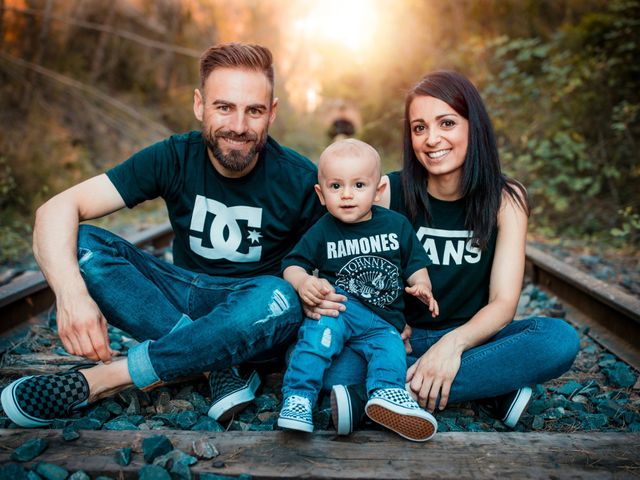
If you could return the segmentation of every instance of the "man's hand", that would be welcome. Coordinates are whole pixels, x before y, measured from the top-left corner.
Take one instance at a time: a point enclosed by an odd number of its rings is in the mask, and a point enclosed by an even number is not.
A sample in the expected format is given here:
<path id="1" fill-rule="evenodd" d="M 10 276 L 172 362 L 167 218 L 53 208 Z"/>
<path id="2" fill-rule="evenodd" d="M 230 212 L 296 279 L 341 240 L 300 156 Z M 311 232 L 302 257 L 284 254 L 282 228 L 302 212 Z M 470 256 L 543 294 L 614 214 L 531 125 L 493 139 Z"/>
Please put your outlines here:
<path id="1" fill-rule="evenodd" d="M 434 318 L 439 315 L 439 307 L 436 301 L 433 296 L 431 289 L 427 283 L 421 282 L 417 282 L 413 286 L 405 288 L 406 292 L 416 297 L 420 300 L 427 305 L 431 313 Z"/>
<path id="2" fill-rule="evenodd" d="M 324 296 L 324 300 L 319 303 L 315 306 L 309 306 L 303 303 L 303 309 L 307 317 L 315 320 L 319 320 L 321 316 L 337 317 L 342 312 L 346 310 L 346 306 L 343 303 L 347 301 L 347 297 L 335 292 L 332 287 L 332 292 Z"/>
<path id="3" fill-rule="evenodd" d="M 112 355 L 107 328 L 107 322 L 96 303 L 88 295 L 75 298 L 71 301 L 57 300 L 57 316 L 58 334 L 66 350 L 71 354 L 85 357 L 94 361 L 111 362 Z"/>

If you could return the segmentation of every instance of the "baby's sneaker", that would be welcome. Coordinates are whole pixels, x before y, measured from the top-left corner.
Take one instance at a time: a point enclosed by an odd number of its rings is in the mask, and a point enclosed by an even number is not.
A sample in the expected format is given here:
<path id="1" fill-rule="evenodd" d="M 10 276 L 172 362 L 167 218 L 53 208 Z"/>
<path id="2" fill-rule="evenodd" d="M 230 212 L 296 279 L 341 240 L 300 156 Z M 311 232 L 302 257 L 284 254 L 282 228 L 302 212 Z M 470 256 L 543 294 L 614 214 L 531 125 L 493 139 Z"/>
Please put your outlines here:
<path id="1" fill-rule="evenodd" d="M 368 417 L 372 420 L 408 439 L 414 441 L 427 441 L 437 432 L 437 421 L 430 413 L 420 407 L 404 388 L 387 388 L 374 391 L 366 405 L 365 410 Z"/>
<path id="2" fill-rule="evenodd" d="M 286 429 L 297 430 L 305 432 L 313 432 L 314 427 L 313 424 L 311 403 L 309 399 L 305 397 L 296 395 L 292 395 L 284 399 L 283 404 L 278 420 L 277 425 L 282 428 Z"/>

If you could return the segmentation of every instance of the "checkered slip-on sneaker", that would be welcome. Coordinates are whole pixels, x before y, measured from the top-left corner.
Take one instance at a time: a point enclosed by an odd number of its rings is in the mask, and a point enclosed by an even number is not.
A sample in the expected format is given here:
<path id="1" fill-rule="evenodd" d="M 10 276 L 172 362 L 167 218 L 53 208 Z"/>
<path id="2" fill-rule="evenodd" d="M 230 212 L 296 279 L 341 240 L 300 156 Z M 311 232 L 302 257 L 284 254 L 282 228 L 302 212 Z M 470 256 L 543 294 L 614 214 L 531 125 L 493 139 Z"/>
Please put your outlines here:
<path id="1" fill-rule="evenodd" d="M 514 428 L 526 410 L 532 398 L 532 389 L 529 387 L 524 387 L 515 391 L 499 396 L 481 400 L 479 403 L 489 415 L 502 421 L 508 428 Z"/>
<path id="2" fill-rule="evenodd" d="M 1 401 L 4 412 L 13 422 L 25 428 L 40 427 L 50 425 L 55 419 L 68 417 L 72 411 L 87 405 L 89 396 L 89 386 L 84 376 L 76 370 L 59 374 L 31 376 L 21 378 L 8 385 L 2 392 Z"/>
<path id="3" fill-rule="evenodd" d="M 312 416 L 312 407 L 309 399 L 301 396 L 293 395 L 284 399 L 282 408 L 277 423 L 280 428 L 295 430 L 306 432 L 313 432 L 314 426 Z"/>
<path id="4" fill-rule="evenodd" d="M 422 409 L 410 396 L 406 390 L 398 388 L 388 388 L 375 390 L 366 405 L 365 410 L 368 417 L 375 422 L 380 424 L 406 438 L 413 441 L 427 441 L 437 432 L 437 421 L 430 413 Z"/>
<path id="5" fill-rule="evenodd" d="M 211 394 L 212 404 L 208 412 L 208 416 L 218 421 L 226 421 L 231 418 L 234 414 L 242 410 L 251 402 L 255 399 L 255 392 L 260 384 L 260 379 L 258 375 L 255 371 L 245 380 L 240 376 L 234 367 L 209 373 L 209 383 Z"/>
<path id="6" fill-rule="evenodd" d="M 358 385 L 334 385 L 331 392 L 331 410 L 333 423 L 338 435 L 349 435 L 358 427 L 364 418 L 365 414 L 365 406 L 367 402 L 367 396 L 366 387 L 363 383 Z"/>

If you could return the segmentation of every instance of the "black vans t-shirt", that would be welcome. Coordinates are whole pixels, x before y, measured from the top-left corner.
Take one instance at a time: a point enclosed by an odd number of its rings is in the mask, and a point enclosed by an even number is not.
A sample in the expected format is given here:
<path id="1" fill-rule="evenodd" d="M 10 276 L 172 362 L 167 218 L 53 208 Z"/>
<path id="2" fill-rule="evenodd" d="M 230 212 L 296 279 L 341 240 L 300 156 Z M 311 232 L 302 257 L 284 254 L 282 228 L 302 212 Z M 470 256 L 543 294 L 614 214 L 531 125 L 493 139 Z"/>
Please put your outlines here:
<path id="1" fill-rule="evenodd" d="M 405 295 L 407 321 L 412 327 L 441 329 L 463 324 L 488 303 L 490 277 L 496 242 L 497 231 L 495 227 L 486 248 L 483 252 L 471 244 L 472 233 L 465 228 L 464 198 L 454 201 L 442 201 L 429 195 L 432 219 L 429 224 L 423 219 L 418 219 L 413 225 L 416 235 L 432 262 L 429 273 L 433 286 L 433 292 L 439 306 L 440 315 L 434 319 L 424 313 L 415 299 Z M 408 216 L 405 204 L 400 172 L 389 173 L 391 200 L 390 209 Z"/>
<path id="2" fill-rule="evenodd" d="M 300 266 L 310 273 L 317 268 L 320 276 L 358 299 L 378 315 L 401 331 L 405 326 L 403 293 L 406 280 L 416 271 L 429 265 L 429 261 L 415 235 L 410 223 L 402 215 L 380 207 L 372 206 L 372 219 L 356 223 L 344 223 L 327 213 L 308 231 L 283 262 L 283 270 L 290 266 Z M 428 311 L 428 307 L 420 301 L 422 310 Z"/>
<path id="3" fill-rule="evenodd" d="M 126 161 L 106 173 L 130 209 L 145 200 L 161 197 L 165 200 L 175 236 L 173 246 L 174 264 L 189 270 L 216 276 L 246 277 L 264 274 L 279 275 L 281 261 L 307 229 L 325 212 L 312 188 L 317 181 L 317 169 L 311 161 L 291 150 L 281 146 L 269 137 L 255 168 L 245 177 L 234 179 L 226 178 L 218 173 L 210 162 L 201 133 L 195 131 L 172 136 L 135 154 Z"/>

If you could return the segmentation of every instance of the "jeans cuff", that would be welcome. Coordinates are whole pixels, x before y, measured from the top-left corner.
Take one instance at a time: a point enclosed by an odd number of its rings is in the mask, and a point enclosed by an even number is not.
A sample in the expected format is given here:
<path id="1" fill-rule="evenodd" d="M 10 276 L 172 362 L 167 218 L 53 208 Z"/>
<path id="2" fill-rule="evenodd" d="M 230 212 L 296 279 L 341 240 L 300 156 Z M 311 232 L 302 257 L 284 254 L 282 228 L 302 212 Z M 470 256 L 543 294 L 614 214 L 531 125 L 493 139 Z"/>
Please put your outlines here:
<path id="1" fill-rule="evenodd" d="M 193 321 L 188 315 L 184 314 L 183 314 L 179 321 L 174 325 L 170 332 L 171 333 L 193 322 Z"/>
<path id="2" fill-rule="evenodd" d="M 128 371 L 135 386 L 142 390 L 153 385 L 161 382 L 161 381 L 152 365 L 149 355 L 149 348 L 151 341 L 148 340 L 134 347 L 128 351 Z"/>

